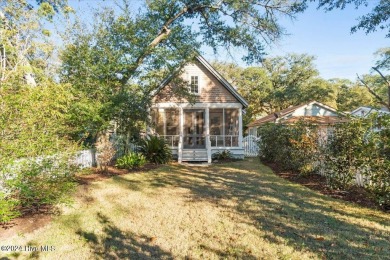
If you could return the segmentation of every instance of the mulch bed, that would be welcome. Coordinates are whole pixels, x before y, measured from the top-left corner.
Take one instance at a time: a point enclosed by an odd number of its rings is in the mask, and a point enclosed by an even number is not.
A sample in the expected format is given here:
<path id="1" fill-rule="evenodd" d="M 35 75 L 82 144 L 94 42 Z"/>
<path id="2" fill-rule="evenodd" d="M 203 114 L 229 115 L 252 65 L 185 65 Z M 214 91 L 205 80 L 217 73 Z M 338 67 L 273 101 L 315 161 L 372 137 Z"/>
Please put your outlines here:
<path id="1" fill-rule="evenodd" d="M 383 210 L 382 208 L 379 208 L 373 199 L 371 199 L 367 191 L 360 187 L 355 186 L 348 190 L 335 190 L 331 189 L 327 186 L 326 179 L 324 176 L 313 174 L 306 176 L 301 176 L 298 174 L 285 171 L 281 170 L 276 164 L 272 163 L 266 163 L 262 162 L 269 167 L 279 176 L 292 182 L 298 183 L 313 190 L 318 191 L 323 194 L 334 198 L 355 203 L 361 206 L 370 208 Z M 384 210 L 385 211 L 390 211 L 390 210 Z"/>

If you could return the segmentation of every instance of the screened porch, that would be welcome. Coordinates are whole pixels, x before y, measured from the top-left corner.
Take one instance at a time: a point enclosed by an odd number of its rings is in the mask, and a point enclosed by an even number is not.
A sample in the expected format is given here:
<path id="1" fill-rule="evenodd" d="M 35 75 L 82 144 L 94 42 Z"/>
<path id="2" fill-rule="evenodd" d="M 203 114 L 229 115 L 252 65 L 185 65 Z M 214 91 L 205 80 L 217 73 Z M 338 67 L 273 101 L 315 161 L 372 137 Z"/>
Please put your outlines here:
<path id="1" fill-rule="evenodd" d="M 236 108 L 155 108 L 151 110 L 152 124 L 155 132 L 166 140 L 167 144 L 176 149 L 181 142 L 183 149 L 206 149 L 209 141 L 209 147 L 239 147 L 240 133 L 239 129 L 240 109 Z"/>

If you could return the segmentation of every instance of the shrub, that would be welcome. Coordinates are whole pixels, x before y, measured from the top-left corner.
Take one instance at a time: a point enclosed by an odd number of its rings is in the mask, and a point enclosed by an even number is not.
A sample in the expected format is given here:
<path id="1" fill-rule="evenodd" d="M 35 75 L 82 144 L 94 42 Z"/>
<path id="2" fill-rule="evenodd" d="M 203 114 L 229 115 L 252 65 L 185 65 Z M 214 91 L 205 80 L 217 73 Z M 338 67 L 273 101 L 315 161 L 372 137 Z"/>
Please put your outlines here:
<path id="1" fill-rule="evenodd" d="M 54 205 L 58 203 L 66 203 L 70 201 L 68 196 L 70 192 L 76 185 L 74 178 L 74 174 L 77 169 L 77 167 L 69 163 L 70 156 L 50 156 L 45 158 L 26 159 L 20 160 L 11 165 L 2 168 L 0 173 L 5 179 L 2 185 L 4 194 L 0 196 L 0 220 L 4 221 L 8 221 L 24 212 L 30 212 L 39 211 L 42 206 L 47 206 Z"/>
<path id="2" fill-rule="evenodd" d="M 172 155 L 170 147 L 166 144 L 164 139 L 157 136 L 147 136 L 146 138 L 140 141 L 140 152 L 145 156 L 148 161 L 157 164 L 164 164 L 168 163 L 171 159 Z"/>
<path id="3" fill-rule="evenodd" d="M 129 169 L 134 169 L 139 168 L 145 165 L 146 161 L 146 159 L 144 156 L 144 155 L 137 153 L 129 153 L 117 159 L 116 165 L 118 168 Z"/>
<path id="4" fill-rule="evenodd" d="M 313 172 L 315 168 L 313 158 L 317 156 L 318 152 L 317 141 L 317 128 L 302 121 L 295 125 L 267 124 L 259 129 L 259 153 L 260 159 L 264 161 L 276 163 L 284 170 L 289 170 L 303 174 L 307 174 Z"/>
<path id="5" fill-rule="evenodd" d="M 364 168 L 366 172 L 361 172 L 369 179 L 365 183 L 365 189 L 369 191 L 379 206 L 385 209 L 390 209 L 390 161 L 386 160 L 382 158 L 377 158 L 369 160 L 369 166 Z"/>
<path id="6" fill-rule="evenodd" d="M 335 125 L 332 135 L 329 136 L 327 144 L 323 150 L 325 156 L 324 167 L 328 184 L 333 188 L 338 189 L 347 189 L 354 185 L 355 185 L 355 179 L 358 168 L 361 168 L 364 157 L 368 156 L 365 151 L 365 147 L 368 128 L 366 124 L 361 120 L 352 120 L 342 124 Z"/>
<path id="7" fill-rule="evenodd" d="M 66 196 L 76 185 L 73 177 L 76 167 L 70 164 L 66 158 L 54 157 L 50 158 L 45 158 L 40 161 L 32 160 L 28 160 L 21 165 L 20 171 L 16 178 L 9 181 L 17 192 L 17 197 L 22 207 L 29 210 L 38 210 L 41 205 L 53 205 L 59 202 L 67 202 L 68 197 Z"/>
<path id="8" fill-rule="evenodd" d="M 310 124 L 303 121 L 299 121 L 296 125 L 290 127 L 291 131 L 290 132 L 291 136 L 289 140 L 290 147 L 291 169 L 295 172 L 297 172 L 301 175 L 307 175 L 313 173 L 316 169 L 316 159 L 318 156 L 318 127 Z"/>
<path id="9" fill-rule="evenodd" d="M 7 197 L 4 193 L 0 192 L 0 223 L 5 223 L 19 216 L 20 216 L 20 212 L 18 211 L 17 207 L 19 203 L 17 200 L 10 198 Z"/>
<path id="10" fill-rule="evenodd" d="M 101 170 L 105 173 L 107 172 L 107 168 L 110 164 L 112 161 L 114 157 L 116 152 L 113 144 L 110 140 L 109 134 L 105 134 L 101 135 L 98 139 L 95 145 L 97 154 L 97 162 L 100 167 Z"/>
<path id="11" fill-rule="evenodd" d="M 232 155 L 230 151 L 228 150 L 223 150 L 225 151 L 220 151 L 214 154 L 213 155 L 213 160 L 227 160 L 232 158 Z"/>
<path id="12" fill-rule="evenodd" d="M 260 159 L 267 162 L 271 162 L 278 163 L 283 168 L 289 168 L 290 165 L 285 163 L 286 160 L 291 161 L 287 158 L 290 158 L 289 149 L 290 144 L 289 140 L 290 136 L 290 131 L 286 126 L 277 124 L 267 124 L 260 128 L 259 129 L 259 155 Z"/>
<path id="13" fill-rule="evenodd" d="M 365 180 L 364 187 L 382 208 L 390 208 L 390 117 L 382 115 L 373 115 L 369 118 L 351 119 L 347 122 L 335 125 L 327 129 L 326 136 L 319 133 L 318 128 L 304 122 L 299 122 L 294 125 L 270 124 L 264 126 L 259 129 L 259 144 L 260 150 L 259 155 L 262 160 L 275 163 L 284 170 L 290 170 L 298 172 L 303 175 L 320 170 L 324 173 L 329 186 L 334 189 L 348 189 L 355 184 L 356 173 L 362 174 Z"/>

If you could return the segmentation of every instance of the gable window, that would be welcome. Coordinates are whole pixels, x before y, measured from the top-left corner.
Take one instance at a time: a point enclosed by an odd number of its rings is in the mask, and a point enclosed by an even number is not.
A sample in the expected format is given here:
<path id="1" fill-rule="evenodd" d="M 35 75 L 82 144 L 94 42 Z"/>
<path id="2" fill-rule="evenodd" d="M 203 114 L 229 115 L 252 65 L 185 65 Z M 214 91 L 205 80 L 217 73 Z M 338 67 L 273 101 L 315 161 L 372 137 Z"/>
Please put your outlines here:
<path id="1" fill-rule="evenodd" d="M 198 76 L 191 76 L 190 87 L 190 92 L 194 94 L 198 94 L 199 92 L 199 81 Z"/>

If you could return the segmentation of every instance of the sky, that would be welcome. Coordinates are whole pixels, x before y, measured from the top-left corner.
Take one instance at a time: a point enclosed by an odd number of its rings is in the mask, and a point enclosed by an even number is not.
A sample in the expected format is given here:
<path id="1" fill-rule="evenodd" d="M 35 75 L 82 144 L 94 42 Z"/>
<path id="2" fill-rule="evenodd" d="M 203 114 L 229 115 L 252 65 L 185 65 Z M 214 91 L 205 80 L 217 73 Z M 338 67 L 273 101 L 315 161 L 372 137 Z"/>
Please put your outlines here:
<path id="1" fill-rule="evenodd" d="M 343 10 L 334 10 L 330 12 L 326 12 L 318 10 L 313 6 L 297 17 L 297 21 L 293 22 L 285 21 L 285 25 L 287 30 L 291 35 L 287 37 L 272 49 L 270 53 L 279 55 L 288 52 L 307 53 L 317 57 L 316 64 L 320 72 L 321 76 L 327 79 L 334 78 L 342 78 L 355 79 L 357 74 L 367 74 L 375 63 L 376 58 L 374 54 L 379 48 L 390 47 L 390 39 L 385 37 L 386 31 L 380 30 L 374 33 L 366 34 L 362 29 L 351 35 L 350 28 L 358 23 L 356 19 L 360 16 L 369 12 L 371 7 L 356 10 L 352 5 Z"/>
<path id="2" fill-rule="evenodd" d="M 312 5 L 303 13 L 297 15 L 296 20 L 292 21 L 287 19 L 281 20 L 281 24 L 289 35 L 285 36 L 277 43 L 270 46 L 267 50 L 269 56 L 284 55 L 288 53 L 306 53 L 316 57 L 315 64 L 320 73 L 321 77 L 326 79 L 337 78 L 344 78 L 352 80 L 356 80 L 356 74 L 367 74 L 371 72 L 371 67 L 374 66 L 376 58 L 374 54 L 379 48 L 390 47 L 390 39 L 385 37 L 387 31 L 379 31 L 368 34 L 361 30 L 351 35 L 350 28 L 357 24 L 357 18 L 369 12 L 373 8 L 370 6 L 366 7 L 360 7 L 357 11 L 352 5 L 343 10 L 332 10 L 330 13 L 323 10 L 318 10 Z M 239 59 L 239 52 L 235 58 L 228 57 L 227 60 L 233 62 L 242 63 Z M 214 56 L 214 58 L 221 60 L 221 56 Z M 213 56 L 210 52 L 209 56 Z"/>
<path id="3" fill-rule="evenodd" d="M 376 58 L 374 54 L 379 48 L 390 47 L 390 39 L 385 37 L 386 31 L 378 31 L 370 34 L 366 34 L 361 30 L 352 34 L 350 32 L 351 27 L 357 24 L 357 18 L 362 15 L 366 14 L 372 9 L 372 5 L 367 7 L 362 6 L 356 10 L 353 5 L 349 5 L 346 9 L 342 10 L 335 9 L 329 12 L 322 10 L 317 10 L 315 6 L 311 5 L 308 9 L 296 16 L 296 20 L 284 19 L 280 20 L 281 25 L 286 29 L 287 35 L 266 49 L 268 56 L 284 55 L 288 53 L 296 53 L 300 54 L 305 53 L 315 56 L 315 64 L 320 73 L 321 77 L 326 79 L 337 78 L 344 78 L 352 80 L 356 80 L 356 74 L 362 75 L 372 72 L 371 68 L 375 63 Z M 233 58 L 223 52 L 214 55 L 210 48 L 205 47 L 202 50 L 206 59 L 210 61 L 215 60 L 233 62 L 237 63 L 242 66 L 246 66 L 241 60 L 242 53 L 238 50 L 232 53 Z M 73 7 L 80 7 L 84 11 L 102 0 L 68 0 Z M 135 6 L 139 6 L 140 0 L 134 0 Z M 107 0 L 103 3 L 110 5 L 113 1 Z M 369 0 L 373 4 L 379 0 Z"/>

